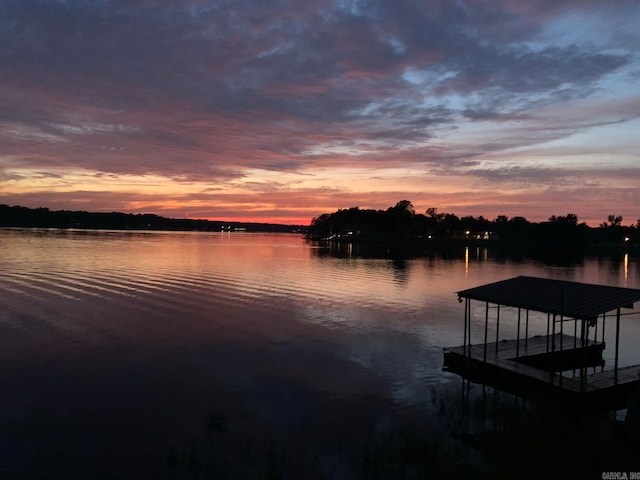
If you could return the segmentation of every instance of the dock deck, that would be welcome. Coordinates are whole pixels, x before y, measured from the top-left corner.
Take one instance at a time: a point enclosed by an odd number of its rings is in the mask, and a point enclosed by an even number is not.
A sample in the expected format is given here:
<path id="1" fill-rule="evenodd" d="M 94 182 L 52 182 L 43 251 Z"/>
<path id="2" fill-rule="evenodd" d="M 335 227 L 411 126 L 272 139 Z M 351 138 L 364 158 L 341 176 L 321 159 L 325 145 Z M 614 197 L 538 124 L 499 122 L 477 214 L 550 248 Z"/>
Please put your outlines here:
<path id="1" fill-rule="evenodd" d="M 568 335 L 546 335 L 517 340 L 503 340 L 499 342 L 444 348 L 444 368 L 478 382 L 494 384 L 514 393 L 550 397 L 560 397 L 574 401 L 604 404 L 613 408 L 617 407 L 628 392 L 640 384 L 640 364 L 613 370 L 603 370 L 602 353 L 605 347 L 605 343 L 593 341 L 586 345 L 582 346 L 579 339 Z M 573 372 L 574 376 L 569 376 L 558 372 Z M 554 344 L 556 350 L 551 350 Z"/>
<path id="2" fill-rule="evenodd" d="M 542 335 L 516 340 L 502 340 L 498 342 L 494 342 L 447 348 L 445 350 L 450 352 L 454 352 L 461 355 L 465 355 L 465 349 L 469 352 L 468 355 L 475 357 L 481 356 L 484 360 L 485 344 L 487 348 L 487 361 L 491 358 L 495 359 L 513 359 L 518 358 L 531 357 L 554 352 L 557 353 L 571 350 L 576 352 L 583 348 L 600 352 L 604 349 L 605 343 L 591 340 L 583 347 L 581 347 L 580 340 L 572 336 L 558 333 L 558 334 L 546 336 Z"/>

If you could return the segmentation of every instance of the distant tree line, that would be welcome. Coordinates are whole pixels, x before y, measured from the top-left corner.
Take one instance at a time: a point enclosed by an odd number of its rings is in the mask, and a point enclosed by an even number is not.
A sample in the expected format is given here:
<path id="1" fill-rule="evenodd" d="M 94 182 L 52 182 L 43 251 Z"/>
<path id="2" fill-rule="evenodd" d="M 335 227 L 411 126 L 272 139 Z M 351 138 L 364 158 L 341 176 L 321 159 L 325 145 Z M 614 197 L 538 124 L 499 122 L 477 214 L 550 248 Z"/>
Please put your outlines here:
<path id="1" fill-rule="evenodd" d="M 355 207 L 321 215 L 312 219 L 307 237 L 314 239 L 386 242 L 450 242 L 458 240 L 468 243 L 479 242 L 528 247 L 543 253 L 547 250 L 557 253 L 582 251 L 587 245 L 640 245 L 640 219 L 634 225 L 622 226 L 622 216 L 612 215 L 598 227 L 593 228 L 582 222 L 572 213 L 558 216 L 552 215 L 547 221 L 535 223 L 518 216 L 510 218 L 502 214 L 491 221 L 483 216 L 469 216 L 459 217 L 451 213 L 440 213 L 436 207 L 429 208 L 423 213 L 416 212 L 412 203 L 405 199 L 384 210 L 362 209 Z"/>
<path id="2" fill-rule="evenodd" d="M 0 204 L 0 227 L 23 227 L 60 228 L 64 229 L 73 228 L 102 229 L 131 230 L 164 230 L 187 231 L 231 231 L 238 230 L 254 232 L 283 232 L 300 231 L 306 227 L 264 223 L 213 221 L 181 218 L 181 219 L 168 218 L 152 214 L 131 214 L 116 212 L 109 213 L 65 210 L 53 211 L 46 208 L 30 208 Z"/>

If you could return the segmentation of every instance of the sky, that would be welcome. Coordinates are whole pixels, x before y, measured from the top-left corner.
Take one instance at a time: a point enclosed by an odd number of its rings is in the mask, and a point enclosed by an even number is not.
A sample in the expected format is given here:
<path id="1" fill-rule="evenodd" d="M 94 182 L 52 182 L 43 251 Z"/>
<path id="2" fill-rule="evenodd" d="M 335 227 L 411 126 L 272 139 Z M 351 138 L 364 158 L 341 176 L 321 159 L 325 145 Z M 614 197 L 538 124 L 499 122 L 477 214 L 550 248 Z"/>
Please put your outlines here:
<path id="1" fill-rule="evenodd" d="M 595 226 L 612 214 L 622 215 L 624 226 L 640 219 L 640 23 L 640 3 L 636 0 L 221 0 L 0 0 L 0 203 L 53 209 L 153 213 L 170 217 L 308 224 L 313 217 L 350 207 L 385 209 L 406 198 L 421 214 L 431 207 L 460 216 L 524 216 L 532 222 L 570 213 Z"/>

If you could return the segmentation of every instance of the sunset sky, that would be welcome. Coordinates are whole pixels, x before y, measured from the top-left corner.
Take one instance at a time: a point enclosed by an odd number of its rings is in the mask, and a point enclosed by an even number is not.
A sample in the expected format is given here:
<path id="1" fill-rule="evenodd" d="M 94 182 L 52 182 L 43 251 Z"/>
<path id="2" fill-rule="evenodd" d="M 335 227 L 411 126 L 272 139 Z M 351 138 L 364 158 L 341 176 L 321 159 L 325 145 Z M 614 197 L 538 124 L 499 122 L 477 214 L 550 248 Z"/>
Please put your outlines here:
<path id="1" fill-rule="evenodd" d="M 640 219 L 640 3 L 636 0 L 335 0 L 3 0 L 0 4 L 0 203 L 55 209 L 155 213 L 163 216 L 307 224 L 314 216 L 350 207 L 385 209 L 403 198 L 412 201 L 418 213 L 432 207 L 461 216 L 523 216 L 535 222 L 570 213 L 595 226 L 611 214 L 622 215 L 625 226 Z"/>

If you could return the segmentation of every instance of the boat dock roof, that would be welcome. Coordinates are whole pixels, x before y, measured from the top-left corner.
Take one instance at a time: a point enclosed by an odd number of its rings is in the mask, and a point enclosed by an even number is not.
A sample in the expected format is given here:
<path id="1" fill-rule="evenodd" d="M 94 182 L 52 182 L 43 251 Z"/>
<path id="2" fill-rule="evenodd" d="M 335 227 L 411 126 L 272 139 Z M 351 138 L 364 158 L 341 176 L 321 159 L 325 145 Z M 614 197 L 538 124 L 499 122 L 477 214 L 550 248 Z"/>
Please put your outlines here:
<path id="1" fill-rule="evenodd" d="M 640 300 L 640 290 L 634 289 L 590 284 L 525 276 L 519 276 L 513 278 L 479 286 L 458 292 L 458 297 L 482 301 L 495 304 L 560 315 L 566 317 L 589 320 L 596 320 L 599 315 L 621 308 L 633 308 L 633 303 Z"/>

